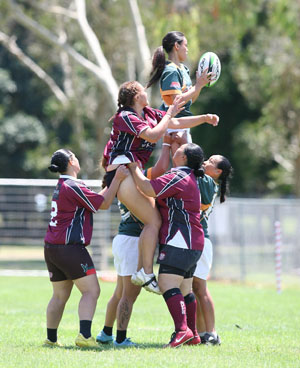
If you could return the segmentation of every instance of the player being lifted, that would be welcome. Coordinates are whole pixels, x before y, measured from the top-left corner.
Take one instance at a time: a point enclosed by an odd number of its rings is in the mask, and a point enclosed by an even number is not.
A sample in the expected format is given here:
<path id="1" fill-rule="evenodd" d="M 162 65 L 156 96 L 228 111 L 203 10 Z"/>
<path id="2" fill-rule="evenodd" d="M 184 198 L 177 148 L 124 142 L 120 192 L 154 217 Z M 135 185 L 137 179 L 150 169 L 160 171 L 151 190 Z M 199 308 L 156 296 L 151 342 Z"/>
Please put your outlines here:
<path id="1" fill-rule="evenodd" d="M 217 115 L 211 114 L 174 118 L 182 109 L 184 102 L 180 96 L 176 97 L 166 112 L 151 108 L 148 103 L 146 89 L 137 81 L 123 83 L 119 89 L 118 100 L 118 110 L 113 119 L 112 131 L 108 147 L 107 181 L 108 185 L 114 176 L 117 168 L 121 164 L 140 161 L 143 168 L 148 161 L 157 141 L 161 138 L 168 128 L 174 129 L 189 128 L 202 124 L 206 122 L 214 126 L 218 124 L 219 119 Z M 139 285 L 147 284 L 154 292 L 160 293 L 153 270 L 153 258 L 157 242 L 158 234 L 161 224 L 161 217 L 155 205 L 154 199 L 146 197 L 137 189 L 132 177 L 128 176 L 119 187 L 117 197 L 128 209 L 136 217 L 144 224 L 139 240 L 139 247 L 141 254 L 137 272 L 133 277 L 133 281 Z"/>

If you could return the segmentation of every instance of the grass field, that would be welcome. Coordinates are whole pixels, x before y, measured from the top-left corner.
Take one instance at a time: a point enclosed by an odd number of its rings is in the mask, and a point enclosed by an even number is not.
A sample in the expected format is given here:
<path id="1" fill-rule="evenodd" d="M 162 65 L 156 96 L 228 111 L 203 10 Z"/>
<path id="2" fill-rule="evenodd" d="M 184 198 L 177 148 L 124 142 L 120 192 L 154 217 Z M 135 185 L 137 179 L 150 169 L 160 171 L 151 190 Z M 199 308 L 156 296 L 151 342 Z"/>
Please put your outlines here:
<path id="1" fill-rule="evenodd" d="M 223 340 L 220 347 L 205 346 L 183 347 L 176 349 L 162 349 L 162 345 L 168 341 L 173 330 L 172 322 L 162 297 L 143 291 L 135 306 L 128 334 L 134 342 L 140 343 L 139 349 L 115 349 L 111 346 L 101 347 L 97 350 L 81 350 L 73 345 L 78 331 L 77 305 L 79 297 L 78 291 L 74 290 L 65 311 L 59 331 L 59 340 L 64 346 L 60 348 L 46 348 L 42 346 L 45 335 L 45 312 L 48 301 L 51 296 L 51 285 L 46 277 L 0 277 L 0 367 L 136 367 L 215 367 L 300 367 L 300 287 L 285 288 L 281 295 L 277 295 L 273 287 L 256 287 L 237 284 L 210 282 L 210 289 L 215 301 L 218 332 Z M 103 326 L 106 304 L 114 288 L 114 284 L 101 282 L 102 290 L 93 324 L 92 330 L 94 337 Z"/>

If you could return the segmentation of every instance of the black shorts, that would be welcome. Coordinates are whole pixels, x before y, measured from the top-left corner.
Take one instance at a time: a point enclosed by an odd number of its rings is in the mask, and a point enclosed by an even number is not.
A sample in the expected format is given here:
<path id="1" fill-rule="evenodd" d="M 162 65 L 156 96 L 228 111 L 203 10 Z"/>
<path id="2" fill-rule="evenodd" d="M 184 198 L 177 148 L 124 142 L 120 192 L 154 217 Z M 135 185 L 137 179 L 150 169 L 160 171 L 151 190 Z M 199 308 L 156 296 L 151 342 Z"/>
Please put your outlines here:
<path id="1" fill-rule="evenodd" d="M 44 249 L 44 255 L 48 270 L 49 271 L 50 281 L 54 282 L 57 281 L 69 280 L 73 280 L 87 276 L 87 275 L 96 274 L 96 271 L 92 260 L 85 246 L 81 245 L 59 245 L 45 244 Z"/>
<path id="2" fill-rule="evenodd" d="M 159 249 L 159 254 L 157 259 L 157 263 L 160 264 L 159 273 L 164 273 L 181 275 L 185 278 L 192 278 L 196 268 L 197 263 L 201 256 L 202 251 L 198 250 L 194 250 L 179 248 L 170 245 L 162 244 Z"/>
<path id="3" fill-rule="evenodd" d="M 108 172 L 106 172 L 105 177 L 106 187 L 107 185 L 108 189 L 116 173 L 116 170 L 118 169 L 113 170 Z"/>

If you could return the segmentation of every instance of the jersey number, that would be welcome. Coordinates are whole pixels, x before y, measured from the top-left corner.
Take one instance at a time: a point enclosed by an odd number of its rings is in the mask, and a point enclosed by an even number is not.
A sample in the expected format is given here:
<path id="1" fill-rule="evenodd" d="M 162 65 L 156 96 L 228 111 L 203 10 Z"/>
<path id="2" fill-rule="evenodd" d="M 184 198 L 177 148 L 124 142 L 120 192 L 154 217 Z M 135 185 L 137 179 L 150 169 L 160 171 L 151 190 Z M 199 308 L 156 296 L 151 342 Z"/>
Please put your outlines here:
<path id="1" fill-rule="evenodd" d="M 52 211 L 51 212 L 51 220 L 49 224 L 51 226 L 52 226 L 56 227 L 57 225 L 57 220 L 54 221 L 53 219 L 57 216 L 58 209 L 57 208 L 57 202 L 53 201 L 52 200 L 51 207 Z"/>

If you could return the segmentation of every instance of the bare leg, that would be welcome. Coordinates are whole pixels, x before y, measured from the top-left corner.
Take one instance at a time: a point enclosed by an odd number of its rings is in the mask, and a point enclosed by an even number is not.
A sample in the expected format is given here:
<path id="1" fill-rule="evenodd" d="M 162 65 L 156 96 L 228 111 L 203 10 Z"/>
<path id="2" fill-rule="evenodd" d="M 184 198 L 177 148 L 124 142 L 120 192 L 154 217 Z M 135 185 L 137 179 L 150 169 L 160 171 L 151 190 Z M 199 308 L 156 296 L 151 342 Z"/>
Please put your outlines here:
<path id="1" fill-rule="evenodd" d="M 118 198 L 129 210 L 133 214 L 145 225 L 139 239 L 139 250 L 141 253 L 141 259 L 144 270 L 147 274 L 153 273 L 153 259 L 158 239 L 158 234 L 161 224 L 161 218 L 159 212 L 156 207 L 154 198 L 150 198 L 143 195 L 137 188 L 131 175 L 122 181 L 118 191 Z"/>
<path id="2" fill-rule="evenodd" d="M 215 317 L 214 304 L 211 295 L 208 290 L 206 281 L 196 277 L 194 277 L 193 284 L 193 290 L 196 296 L 200 303 L 201 309 L 197 309 L 197 313 L 202 311 L 203 317 L 205 324 L 206 332 L 215 332 Z M 197 315 L 197 327 L 199 332 L 202 332 L 203 326 L 200 319 L 199 320 Z M 198 321 L 200 321 L 200 325 L 198 325 Z"/>
<path id="3" fill-rule="evenodd" d="M 197 305 L 197 330 L 199 334 L 202 334 L 206 332 L 206 326 L 205 322 L 204 317 L 201 306 L 200 300 L 196 295 Z"/>
<path id="4" fill-rule="evenodd" d="M 131 276 L 122 276 L 123 282 L 123 294 L 118 306 L 117 313 L 117 330 L 127 330 L 133 307 L 135 301 L 140 292 L 141 287 L 131 284 Z"/>
<path id="5" fill-rule="evenodd" d="M 100 294 L 100 288 L 98 280 L 96 274 L 93 274 L 74 280 L 73 281 L 80 292 L 81 292 L 82 296 L 79 303 L 78 312 L 80 320 L 92 320 L 94 315 L 97 303 L 98 298 Z"/>
<path id="6" fill-rule="evenodd" d="M 113 327 L 114 323 L 116 319 L 118 305 L 122 296 L 123 290 L 123 286 L 122 277 L 118 275 L 117 280 L 117 284 L 114 292 L 107 305 L 106 309 L 105 322 L 105 326 L 109 327 Z"/>
<path id="7" fill-rule="evenodd" d="M 53 295 L 48 305 L 47 310 L 47 328 L 53 329 L 57 329 L 61 320 L 65 306 L 65 305 L 69 298 L 74 283 L 70 280 L 63 280 L 65 281 L 52 282 L 53 290 Z"/>

